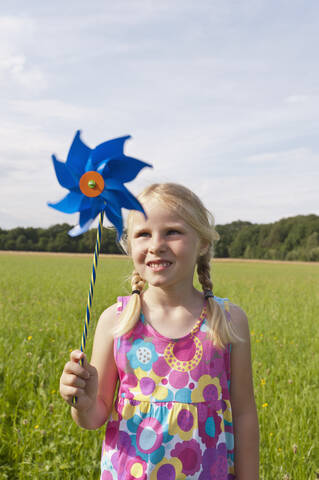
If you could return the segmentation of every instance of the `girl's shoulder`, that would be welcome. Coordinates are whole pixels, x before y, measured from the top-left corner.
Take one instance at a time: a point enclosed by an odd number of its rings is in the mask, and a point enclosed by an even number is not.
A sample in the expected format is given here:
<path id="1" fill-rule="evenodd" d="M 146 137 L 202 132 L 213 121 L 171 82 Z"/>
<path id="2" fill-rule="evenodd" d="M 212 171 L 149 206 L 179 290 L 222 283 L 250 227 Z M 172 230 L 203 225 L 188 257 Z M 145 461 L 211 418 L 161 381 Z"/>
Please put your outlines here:
<path id="1" fill-rule="evenodd" d="M 118 303 L 115 303 L 103 311 L 98 321 L 97 328 L 97 329 L 105 331 L 111 332 L 114 327 L 116 326 L 117 320 L 117 315 Z"/>
<path id="2" fill-rule="evenodd" d="M 214 296 L 214 301 L 222 308 L 231 327 L 236 336 L 241 339 L 246 340 L 249 338 L 249 328 L 247 316 L 245 312 L 242 308 L 237 305 L 233 303 L 227 298 L 218 297 Z"/>
<path id="3" fill-rule="evenodd" d="M 246 314 L 243 309 L 239 306 L 233 303 L 226 297 L 220 297 L 214 296 L 214 301 L 218 303 L 223 310 L 229 313 L 228 317 L 234 322 L 237 323 L 245 322 L 245 318 L 247 321 L 247 317 Z"/>
<path id="4" fill-rule="evenodd" d="M 228 313 L 228 317 L 232 328 L 237 336 L 243 340 L 249 340 L 249 325 L 247 316 L 244 310 L 239 306 L 233 303 L 228 302 L 227 309 Z"/>

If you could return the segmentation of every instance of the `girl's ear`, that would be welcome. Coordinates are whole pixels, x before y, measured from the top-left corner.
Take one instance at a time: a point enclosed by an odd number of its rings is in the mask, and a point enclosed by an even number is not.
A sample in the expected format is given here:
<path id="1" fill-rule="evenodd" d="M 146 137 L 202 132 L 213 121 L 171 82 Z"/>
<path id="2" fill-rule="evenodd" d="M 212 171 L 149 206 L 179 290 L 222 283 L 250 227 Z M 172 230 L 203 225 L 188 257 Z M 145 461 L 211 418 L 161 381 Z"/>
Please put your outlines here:
<path id="1" fill-rule="evenodd" d="M 199 255 L 200 257 L 206 255 L 206 254 L 208 251 L 210 247 L 209 243 L 207 242 L 205 242 L 201 244 L 201 249 L 200 247 Z"/>

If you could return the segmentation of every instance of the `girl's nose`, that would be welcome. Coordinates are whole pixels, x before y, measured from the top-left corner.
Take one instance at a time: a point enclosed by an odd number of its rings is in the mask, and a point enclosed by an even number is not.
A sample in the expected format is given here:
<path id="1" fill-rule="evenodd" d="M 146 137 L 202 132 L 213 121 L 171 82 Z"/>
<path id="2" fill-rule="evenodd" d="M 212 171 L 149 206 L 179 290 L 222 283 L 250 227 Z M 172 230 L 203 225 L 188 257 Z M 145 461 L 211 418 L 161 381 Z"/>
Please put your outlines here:
<path id="1" fill-rule="evenodd" d="M 166 247 L 165 244 L 163 237 L 159 236 L 153 236 L 152 239 L 149 249 L 150 253 L 156 254 L 156 253 L 164 251 Z"/>

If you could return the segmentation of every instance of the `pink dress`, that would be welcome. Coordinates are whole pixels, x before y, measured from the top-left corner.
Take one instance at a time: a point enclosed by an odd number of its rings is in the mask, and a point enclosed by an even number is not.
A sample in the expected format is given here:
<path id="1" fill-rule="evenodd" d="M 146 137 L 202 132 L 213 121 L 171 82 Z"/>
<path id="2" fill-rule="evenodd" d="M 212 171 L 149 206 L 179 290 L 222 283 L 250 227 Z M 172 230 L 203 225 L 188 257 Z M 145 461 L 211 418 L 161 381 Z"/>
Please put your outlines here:
<path id="1" fill-rule="evenodd" d="M 199 480 L 234 480 L 234 442 L 229 388 L 230 384 L 230 344 L 223 351 L 214 347 L 207 334 L 206 306 L 189 334 L 182 338 L 174 340 L 161 335 L 145 322 L 143 315 L 132 331 L 115 340 L 114 345 L 114 355 L 118 370 L 120 384 L 117 398 L 107 425 L 102 449 L 101 468 L 101 480 L 182 480 L 186 479 Z M 229 317 L 228 300 L 215 298 Z M 127 302 L 129 297 L 119 297 L 118 311 L 120 312 Z"/>

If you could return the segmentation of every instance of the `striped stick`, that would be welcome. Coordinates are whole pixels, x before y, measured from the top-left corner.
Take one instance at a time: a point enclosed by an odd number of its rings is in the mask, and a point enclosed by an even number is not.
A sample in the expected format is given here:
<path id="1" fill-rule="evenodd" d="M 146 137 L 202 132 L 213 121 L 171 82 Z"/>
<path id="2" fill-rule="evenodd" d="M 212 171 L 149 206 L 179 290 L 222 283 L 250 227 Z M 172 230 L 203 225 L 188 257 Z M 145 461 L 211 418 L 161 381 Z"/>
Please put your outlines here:
<path id="1" fill-rule="evenodd" d="M 97 230 L 97 235 L 94 254 L 93 260 L 92 271 L 90 282 L 86 312 L 83 331 L 82 335 L 81 348 L 81 352 L 84 352 L 86 345 L 88 331 L 91 315 L 91 310 L 93 299 L 94 287 L 96 278 L 96 274 L 101 244 L 101 238 L 103 221 L 104 211 L 101 211 L 99 217 L 99 222 Z M 72 401 L 73 405 L 77 403 L 77 397 L 73 397 Z M 80 364 L 83 365 L 83 359 L 81 359 Z"/>

